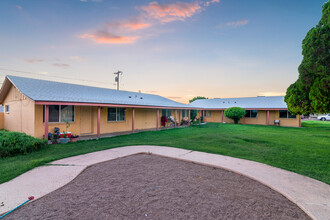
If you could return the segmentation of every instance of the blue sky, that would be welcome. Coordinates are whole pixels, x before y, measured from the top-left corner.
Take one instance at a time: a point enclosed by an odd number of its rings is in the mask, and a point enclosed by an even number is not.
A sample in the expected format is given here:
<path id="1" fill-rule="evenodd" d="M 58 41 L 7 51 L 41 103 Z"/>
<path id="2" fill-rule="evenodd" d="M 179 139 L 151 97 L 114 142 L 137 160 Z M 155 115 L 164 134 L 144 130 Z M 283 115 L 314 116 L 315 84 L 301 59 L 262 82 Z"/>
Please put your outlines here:
<path id="1" fill-rule="evenodd" d="M 278 0 L 274 1 L 256 0 L 214 0 L 192 1 L 145 1 L 59 0 L 0 0 L 0 80 L 7 74 L 9 74 L 110 88 L 115 88 L 113 72 L 120 70 L 124 72 L 121 85 L 121 89 L 157 94 L 185 103 L 191 98 L 198 95 L 211 98 L 242 97 L 262 95 L 279 95 L 284 93 L 287 87 L 297 79 L 298 75 L 297 69 L 302 59 L 301 52 L 301 43 L 309 29 L 316 25 L 321 16 L 322 5 L 326 0 Z M 14 72 L 9 70 L 17 70 L 26 72 Z M 36 73 L 40 75 L 27 74 Z"/>

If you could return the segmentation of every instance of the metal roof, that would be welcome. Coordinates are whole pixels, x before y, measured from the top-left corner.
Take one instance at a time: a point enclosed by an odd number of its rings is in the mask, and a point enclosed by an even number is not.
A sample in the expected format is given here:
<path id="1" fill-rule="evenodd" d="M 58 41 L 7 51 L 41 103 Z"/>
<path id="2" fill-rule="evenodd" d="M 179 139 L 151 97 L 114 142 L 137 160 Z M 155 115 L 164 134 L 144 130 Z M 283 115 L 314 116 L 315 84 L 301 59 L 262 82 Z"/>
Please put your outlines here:
<path id="1" fill-rule="evenodd" d="M 7 76 L 10 82 L 22 92 L 26 96 L 35 101 L 60 102 L 92 103 L 103 104 L 135 105 L 144 106 L 155 106 L 164 107 L 187 108 L 190 106 L 162 97 L 163 96 L 149 94 L 118 90 L 95 87 L 73 84 L 50 81 L 14 76 Z"/>
<path id="2" fill-rule="evenodd" d="M 219 99 L 221 98 L 211 99 L 202 99 L 196 100 L 193 102 L 188 105 L 194 108 L 217 109 L 224 109 L 232 107 L 239 107 L 247 109 L 287 109 L 287 105 L 284 101 L 284 96 L 260 96 L 256 97 L 236 98 L 227 98 Z"/>

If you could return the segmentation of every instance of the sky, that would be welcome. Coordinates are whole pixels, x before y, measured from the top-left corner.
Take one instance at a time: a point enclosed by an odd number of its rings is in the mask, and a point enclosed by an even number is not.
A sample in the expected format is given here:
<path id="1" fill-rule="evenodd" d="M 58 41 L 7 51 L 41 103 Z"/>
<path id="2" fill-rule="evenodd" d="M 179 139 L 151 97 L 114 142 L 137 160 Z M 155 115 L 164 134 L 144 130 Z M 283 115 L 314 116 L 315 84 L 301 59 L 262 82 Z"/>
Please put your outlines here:
<path id="1" fill-rule="evenodd" d="M 116 89 L 114 72 L 122 71 L 120 89 L 124 90 L 156 94 L 184 103 L 196 96 L 204 96 L 210 98 L 251 97 L 261 95 L 284 95 L 287 87 L 298 78 L 298 67 L 302 60 L 301 44 L 308 31 L 317 24 L 321 17 L 322 6 L 327 0 L 188 0 L 163 1 L 129 0 L 0 0 L 0 84 L 6 75 L 13 75 Z"/>

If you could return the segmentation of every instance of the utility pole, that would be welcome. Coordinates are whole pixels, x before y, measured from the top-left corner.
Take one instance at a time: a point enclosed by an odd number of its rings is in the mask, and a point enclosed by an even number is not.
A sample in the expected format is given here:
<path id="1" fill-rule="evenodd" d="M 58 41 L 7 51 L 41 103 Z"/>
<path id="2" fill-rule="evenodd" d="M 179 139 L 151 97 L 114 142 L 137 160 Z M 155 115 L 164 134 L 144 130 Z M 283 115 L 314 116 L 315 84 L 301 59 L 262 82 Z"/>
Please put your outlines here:
<path id="1" fill-rule="evenodd" d="M 118 76 L 115 77 L 115 81 L 117 84 L 117 90 L 119 90 L 120 79 L 119 75 L 120 77 L 120 74 L 123 74 L 123 72 L 118 70 L 118 72 L 113 73 Z"/>

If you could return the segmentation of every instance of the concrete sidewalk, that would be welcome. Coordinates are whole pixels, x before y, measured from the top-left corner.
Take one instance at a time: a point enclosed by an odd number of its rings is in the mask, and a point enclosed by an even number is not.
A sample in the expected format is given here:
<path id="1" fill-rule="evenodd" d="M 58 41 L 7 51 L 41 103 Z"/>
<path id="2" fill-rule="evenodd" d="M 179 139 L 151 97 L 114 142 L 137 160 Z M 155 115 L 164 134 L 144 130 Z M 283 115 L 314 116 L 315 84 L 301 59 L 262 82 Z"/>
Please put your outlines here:
<path id="1" fill-rule="evenodd" d="M 10 181 L 0 185 L 0 213 L 7 212 L 21 203 L 27 200 L 28 197 L 32 195 L 37 199 L 67 184 L 83 171 L 87 167 L 94 164 L 114 159 L 139 153 L 149 153 L 198 163 L 226 169 L 246 176 L 256 180 L 266 185 L 282 194 L 296 204 L 314 219 L 330 219 L 330 186 L 319 181 L 291 172 L 256 162 L 225 156 L 199 152 L 169 147 L 151 146 L 128 146 L 101 151 L 54 161 L 47 166 L 39 167 L 25 173 Z"/>

